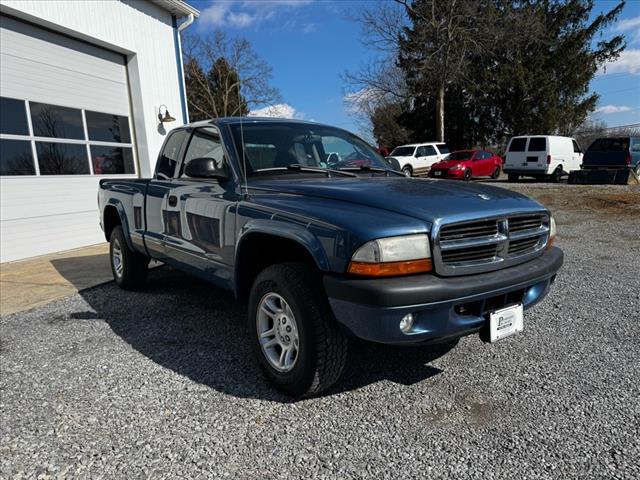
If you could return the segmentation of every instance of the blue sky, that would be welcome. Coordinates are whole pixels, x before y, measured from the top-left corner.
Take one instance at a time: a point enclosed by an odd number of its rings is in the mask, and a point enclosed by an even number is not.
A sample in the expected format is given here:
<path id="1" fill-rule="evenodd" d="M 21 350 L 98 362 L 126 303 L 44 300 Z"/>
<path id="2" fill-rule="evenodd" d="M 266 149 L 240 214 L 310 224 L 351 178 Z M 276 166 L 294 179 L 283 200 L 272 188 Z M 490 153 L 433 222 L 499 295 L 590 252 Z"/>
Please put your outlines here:
<path id="1" fill-rule="evenodd" d="M 287 113 L 298 117 L 330 124 L 357 131 L 356 121 L 348 114 L 348 107 L 343 100 L 346 86 L 341 76 L 347 70 L 355 70 L 374 54 L 363 44 L 359 25 L 349 19 L 351 14 L 366 5 L 367 1 L 277 0 L 240 0 L 232 1 L 186 0 L 201 11 L 200 17 L 191 28 L 202 34 L 218 28 L 233 36 L 241 36 L 249 39 L 255 50 L 273 69 L 272 84 L 280 90 Z M 605 35 L 621 32 L 627 36 L 627 49 L 619 60 L 607 66 L 606 70 L 595 77 L 591 87 L 601 95 L 595 118 L 613 126 L 640 122 L 640 0 L 629 0 L 617 24 L 609 29 Z M 594 13 L 613 8 L 615 0 L 596 1 Z"/>

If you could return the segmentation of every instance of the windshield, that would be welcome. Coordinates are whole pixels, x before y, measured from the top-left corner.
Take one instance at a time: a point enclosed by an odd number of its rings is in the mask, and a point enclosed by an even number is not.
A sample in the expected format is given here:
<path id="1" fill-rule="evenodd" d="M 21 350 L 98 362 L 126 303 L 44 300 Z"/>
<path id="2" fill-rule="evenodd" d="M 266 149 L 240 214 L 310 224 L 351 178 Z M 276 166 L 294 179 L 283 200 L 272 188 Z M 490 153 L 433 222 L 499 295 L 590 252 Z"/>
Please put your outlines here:
<path id="1" fill-rule="evenodd" d="M 589 147 L 588 151 L 599 151 L 603 152 L 610 151 L 608 152 L 616 151 L 614 152 L 629 151 L 629 138 L 621 138 L 602 138 L 595 140 L 591 146 Z"/>
<path id="2" fill-rule="evenodd" d="M 455 151 L 457 152 L 453 152 L 448 155 L 447 160 L 466 160 L 471 159 L 472 155 L 473 155 L 473 151 Z"/>
<path id="3" fill-rule="evenodd" d="M 239 123 L 230 126 L 240 156 L 244 146 L 244 152 L 248 175 L 250 176 L 262 171 L 286 169 L 290 165 L 328 169 L 349 169 L 372 168 L 390 170 L 389 166 L 375 150 L 357 137 L 345 131 L 335 128 L 311 124 L 280 122 L 255 123 L 248 122 L 242 124 L 242 133 Z"/>
<path id="4" fill-rule="evenodd" d="M 402 147 L 397 147 L 391 152 L 390 156 L 413 156 L 416 147 L 414 146 L 400 146 Z"/>

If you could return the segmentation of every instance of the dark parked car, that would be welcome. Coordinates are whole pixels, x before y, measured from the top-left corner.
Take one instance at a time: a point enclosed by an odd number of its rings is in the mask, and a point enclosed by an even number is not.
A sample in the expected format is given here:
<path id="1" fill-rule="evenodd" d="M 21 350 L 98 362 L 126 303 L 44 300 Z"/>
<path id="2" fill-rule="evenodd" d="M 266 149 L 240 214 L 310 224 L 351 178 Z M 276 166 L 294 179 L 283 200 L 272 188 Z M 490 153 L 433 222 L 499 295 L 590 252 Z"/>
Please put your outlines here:
<path id="1" fill-rule="evenodd" d="M 499 156 L 490 151 L 484 150 L 459 150 L 451 153 L 444 159 L 432 165 L 429 176 L 433 178 L 444 178 L 463 179 L 467 181 L 474 177 L 487 176 L 496 179 L 500 176 L 501 169 L 503 161 Z"/>
<path id="2" fill-rule="evenodd" d="M 546 296 L 563 261 L 563 252 L 554 246 L 555 222 L 546 208 L 523 195 L 495 187 L 407 177 L 392 170 L 373 148 L 344 130 L 308 122 L 233 118 L 199 122 L 170 131 L 164 144 L 152 179 L 102 179 L 99 188 L 100 222 L 110 246 L 110 259 L 115 282 L 126 290 L 143 286 L 151 258 L 195 275 L 233 292 L 248 303 L 248 330 L 255 355 L 270 382 L 289 395 L 311 395 L 329 387 L 340 377 L 346 360 L 348 335 L 388 344 L 423 344 L 475 333 L 493 342 L 523 329 L 523 312 Z"/>
<path id="3" fill-rule="evenodd" d="M 593 142 L 584 154 L 582 168 L 586 169 L 601 168 L 632 168 L 640 177 L 640 137 L 607 137 L 597 139 Z"/>

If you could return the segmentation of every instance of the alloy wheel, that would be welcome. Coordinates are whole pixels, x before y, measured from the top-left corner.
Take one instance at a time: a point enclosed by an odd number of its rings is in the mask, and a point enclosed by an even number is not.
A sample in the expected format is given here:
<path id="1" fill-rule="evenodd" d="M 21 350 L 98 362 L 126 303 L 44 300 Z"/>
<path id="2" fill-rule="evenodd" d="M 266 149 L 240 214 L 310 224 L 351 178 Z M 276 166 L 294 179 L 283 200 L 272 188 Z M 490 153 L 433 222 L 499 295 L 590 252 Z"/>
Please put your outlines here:
<path id="1" fill-rule="evenodd" d="M 257 331 L 262 352 L 272 367 L 278 371 L 286 373 L 292 370 L 296 363 L 299 351 L 299 335 L 295 317 L 290 307 L 283 297 L 276 293 L 271 292 L 264 295 L 259 303 L 256 319 Z"/>

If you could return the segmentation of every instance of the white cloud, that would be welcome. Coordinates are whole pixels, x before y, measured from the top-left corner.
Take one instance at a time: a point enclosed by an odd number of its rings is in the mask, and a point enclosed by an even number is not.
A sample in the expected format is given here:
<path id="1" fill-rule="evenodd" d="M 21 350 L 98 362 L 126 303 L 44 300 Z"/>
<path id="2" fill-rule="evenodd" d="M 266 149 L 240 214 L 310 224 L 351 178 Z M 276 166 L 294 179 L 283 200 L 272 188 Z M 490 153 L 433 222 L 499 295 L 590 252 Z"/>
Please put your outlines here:
<path id="1" fill-rule="evenodd" d="M 275 118 L 298 119 L 303 119 L 305 115 L 301 112 L 299 112 L 289 104 L 283 103 L 257 109 L 250 112 L 247 116 L 254 117 L 271 117 Z"/>
<path id="2" fill-rule="evenodd" d="M 606 105 L 596 109 L 594 113 L 601 114 L 612 114 L 619 113 L 628 112 L 632 110 L 632 108 L 628 106 Z"/>
<path id="3" fill-rule="evenodd" d="M 640 74 L 640 49 L 627 49 L 622 52 L 617 60 L 607 64 L 598 72 L 599 75 L 603 75 L 617 73 Z"/>
<path id="4" fill-rule="evenodd" d="M 225 27 L 244 28 L 259 24 L 273 18 L 279 11 L 294 9 L 306 5 L 313 0 L 271 0 L 253 1 L 249 0 L 232 2 L 221 0 L 212 3 L 201 11 L 198 21 L 200 28 L 213 27 Z M 309 24 L 305 24 L 302 29 L 302 33 L 309 33 L 315 29 Z"/>
<path id="5" fill-rule="evenodd" d="M 618 22 L 612 27 L 612 31 L 616 33 L 625 33 L 628 41 L 633 43 L 640 42 L 640 16 L 636 16 L 631 18 L 625 19 Z"/>

